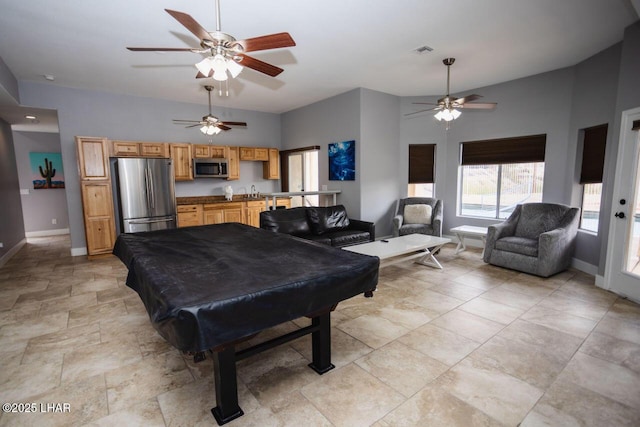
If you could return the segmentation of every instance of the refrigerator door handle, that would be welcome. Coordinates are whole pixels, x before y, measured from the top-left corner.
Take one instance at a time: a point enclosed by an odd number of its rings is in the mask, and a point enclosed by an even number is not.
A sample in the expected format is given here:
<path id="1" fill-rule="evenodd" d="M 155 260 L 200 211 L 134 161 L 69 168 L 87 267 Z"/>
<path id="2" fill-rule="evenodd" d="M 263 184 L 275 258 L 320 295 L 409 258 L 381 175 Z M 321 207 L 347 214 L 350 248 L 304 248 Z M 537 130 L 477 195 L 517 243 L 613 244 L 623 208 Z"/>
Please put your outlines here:
<path id="1" fill-rule="evenodd" d="M 152 219 L 132 220 L 127 221 L 131 224 L 146 224 L 153 223 L 168 222 L 173 220 L 173 218 L 169 217 L 170 218 Z"/>
<path id="2" fill-rule="evenodd" d="M 153 178 L 151 170 L 147 167 L 146 169 L 145 167 L 145 178 L 147 190 L 147 198 L 148 204 L 150 209 L 155 209 L 155 198 L 153 186 L 151 183 L 153 182 Z"/>

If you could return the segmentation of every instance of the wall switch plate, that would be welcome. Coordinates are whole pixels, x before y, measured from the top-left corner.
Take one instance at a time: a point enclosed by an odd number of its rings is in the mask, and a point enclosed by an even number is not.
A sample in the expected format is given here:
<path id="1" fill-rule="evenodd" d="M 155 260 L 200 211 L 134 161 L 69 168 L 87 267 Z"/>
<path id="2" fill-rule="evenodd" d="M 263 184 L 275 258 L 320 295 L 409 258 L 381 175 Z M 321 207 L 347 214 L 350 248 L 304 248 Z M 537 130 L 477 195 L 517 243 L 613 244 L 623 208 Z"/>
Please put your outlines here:
<path id="1" fill-rule="evenodd" d="M 0 248 L 3 248 L 3 244 L 4 243 L 0 242 Z"/>
<path id="2" fill-rule="evenodd" d="M 28 195 L 30 194 L 29 189 L 20 189 L 20 195 Z"/>
<path id="3" fill-rule="evenodd" d="M 57 219 L 54 218 L 51 220 L 52 224 L 56 225 L 57 223 Z"/>

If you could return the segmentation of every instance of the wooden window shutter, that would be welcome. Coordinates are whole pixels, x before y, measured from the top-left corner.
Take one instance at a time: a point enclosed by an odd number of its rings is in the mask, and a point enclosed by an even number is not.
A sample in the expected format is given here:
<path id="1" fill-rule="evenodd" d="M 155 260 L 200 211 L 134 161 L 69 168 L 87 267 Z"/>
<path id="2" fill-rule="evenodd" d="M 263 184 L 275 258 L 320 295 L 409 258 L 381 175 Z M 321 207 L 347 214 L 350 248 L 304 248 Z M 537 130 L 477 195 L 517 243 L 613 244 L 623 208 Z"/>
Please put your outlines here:
<path id="1" fill-rule="evenodd" d="M 434 183 L 435 167 L 435 144 L 409 144 L 409 177 L 408 181 L 410 184 L 423 183 Z"/>
<path id="2" fill-rule="evenodd" d="M 498 164 L 523 163 L 544 162 L 545 156 L 546 134 L 536 135 L 488 140 L 463 142 L 461 144 L 461 165 L 479 165 Z"/>
<path id="3" fill-rule="evenodd" d="M 590 183 L 601 183 L 603 178 L 603 170 L 604 166 L 606 142 L 608 126 L 607 124 L 601 125 L 585 129 L 584 134 L 583 150 L 580 181 L 581 184 Z"/>

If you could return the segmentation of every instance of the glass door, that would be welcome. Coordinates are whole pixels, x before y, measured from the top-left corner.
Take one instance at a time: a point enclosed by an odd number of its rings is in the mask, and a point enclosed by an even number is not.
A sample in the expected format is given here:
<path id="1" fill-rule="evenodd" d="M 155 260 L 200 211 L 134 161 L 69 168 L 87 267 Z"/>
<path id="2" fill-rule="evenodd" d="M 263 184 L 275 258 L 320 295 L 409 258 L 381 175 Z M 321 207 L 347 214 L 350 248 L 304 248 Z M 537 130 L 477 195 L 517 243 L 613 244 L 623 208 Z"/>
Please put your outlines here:
<path id="1" fill-rule="evenodd" d="M 288 157 L 289 191 L 293 192 L 308 191 L 318 191 L 318 150 L 291 153 Z M 296 196 L 291 199 L 291 207 L 308 206 L 318 206 L 319 199 L 316 194 L 311 196 Z"/>
<path id="2" fill-rule="evenodd" d="M 632 129 L 632 122 L 640 120 L 640 108 L 623 112 L 614 188 L 614 196 L 607 252 L 604 287 L 640 303 L 640 176 L 640 132 Z"/>

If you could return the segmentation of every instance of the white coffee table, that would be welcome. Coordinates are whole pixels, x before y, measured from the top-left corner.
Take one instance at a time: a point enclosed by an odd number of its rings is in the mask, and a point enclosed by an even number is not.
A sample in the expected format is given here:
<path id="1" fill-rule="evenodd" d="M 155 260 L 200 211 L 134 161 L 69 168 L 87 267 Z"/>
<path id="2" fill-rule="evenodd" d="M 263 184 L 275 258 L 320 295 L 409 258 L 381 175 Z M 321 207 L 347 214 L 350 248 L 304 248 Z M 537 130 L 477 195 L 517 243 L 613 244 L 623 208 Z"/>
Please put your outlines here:
<path id="1" fill-rule="evenodd" d="M 455 233 L 459 241 L 455 251 L 455 255 L 467 249 L 464 240 L 466 236 L 479 237 L 482 239 L 483 246 L 482 257 L 484 254 L 484 248 L 486 244 L 486 236 L 488 231 L 488 227 L 482 227 L 466 225 L 455 227 L 450 229 L 451 232 Z"/>
<path id="2" fill-rule="evenodd" d="M 381 266 L 385 266 L 405 261 L 409 259 L 420 257 L 416 263 L 441 269 L 443 268 L 434 255 L 442 246 L 450 242 L 452 239 L 431 236 L 420 234 L 412 234 L 345 247 L 342 249 L 357 253 L 379 257 L 381 261 Z"/>

